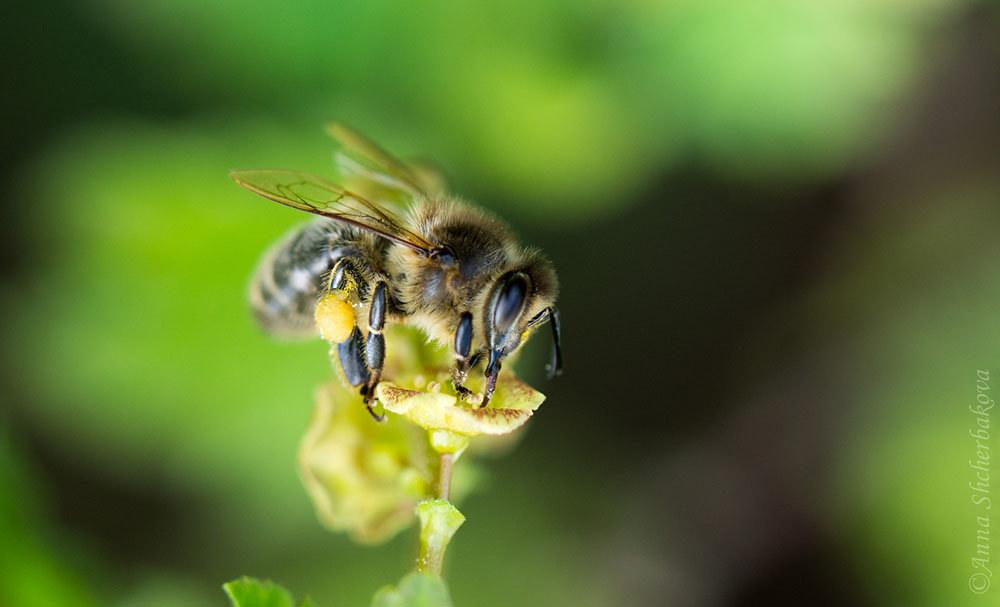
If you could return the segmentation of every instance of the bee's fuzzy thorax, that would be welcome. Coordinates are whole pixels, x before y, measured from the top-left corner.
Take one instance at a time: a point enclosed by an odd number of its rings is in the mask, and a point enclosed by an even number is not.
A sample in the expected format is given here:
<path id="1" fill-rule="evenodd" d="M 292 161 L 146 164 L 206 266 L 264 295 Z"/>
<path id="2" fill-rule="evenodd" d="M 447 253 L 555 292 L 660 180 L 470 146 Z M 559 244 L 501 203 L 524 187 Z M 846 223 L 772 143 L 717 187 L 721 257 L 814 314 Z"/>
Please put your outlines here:
<path id="1" fill-rule="evenodd" d="M 492 294 L 492 289 L 502 275 L 512 271 L 522 271 L 530 277 L 531 295 L 524 317 L 529 319 L 554 303 L 558 292 L 558 282 L 552 264 L 539 250 L 522 246 L 515 239 L 506 223 L 491 213 L 453 198 L 418 199 L 411 210 L 409 223 L 421 235 L 437 246 L 446 247 L 454 254 L 457 264 L 450 265 L 403 247 L 392 247 L 387 259 L 388 271 L 394 276 L 395 292 L 408 316 L 408 321 L 424 330 L 430 338 L 447 345 L 452 338 L 457 323 L 462 313 L 470 311 L 474 320 L 474 344 L 477 349 L 483 347 L 482 337 L 486 334 L 485 312 Z"/>

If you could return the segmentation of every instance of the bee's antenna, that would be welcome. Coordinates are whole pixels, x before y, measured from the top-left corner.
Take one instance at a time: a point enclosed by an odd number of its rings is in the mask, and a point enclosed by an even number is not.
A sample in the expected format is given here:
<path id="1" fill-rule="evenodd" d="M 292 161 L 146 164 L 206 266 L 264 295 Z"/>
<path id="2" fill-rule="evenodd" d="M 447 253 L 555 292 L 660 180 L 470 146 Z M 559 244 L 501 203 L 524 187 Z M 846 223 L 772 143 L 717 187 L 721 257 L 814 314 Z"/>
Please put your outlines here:
<path id="1" fill-rule="evenodd" d="M 547 376 L 549 380 L 562 373 L 562 358 L 559 316 L 557 310 L 550 306 L 547 310 L 552 329 L 553 337 L 553 345 L 550 363 L 546 366 L 548 372 Z"/>

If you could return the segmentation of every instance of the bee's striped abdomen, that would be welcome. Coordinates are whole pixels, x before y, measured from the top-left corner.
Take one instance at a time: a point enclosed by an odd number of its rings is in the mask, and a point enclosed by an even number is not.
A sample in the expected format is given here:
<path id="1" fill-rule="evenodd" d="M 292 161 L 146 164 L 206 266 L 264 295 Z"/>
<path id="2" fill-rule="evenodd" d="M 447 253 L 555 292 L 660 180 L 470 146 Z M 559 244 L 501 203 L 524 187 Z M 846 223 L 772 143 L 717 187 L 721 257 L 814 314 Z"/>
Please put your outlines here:
<path id="1" fill-rule="evenodd" d="M 314 312 L 319 294 L 325 286 L 330 271 L 339 258 L 354 253 L 349 241 L 351 230 L 333 220 L 321 218 L 309 223 L 288 235 L 266 253 L 258 267 L 250 288 L 250 301 L 256 318 L 261 327 L 268 332 L 280 336 L 306 336 L 315 334 Z"/>

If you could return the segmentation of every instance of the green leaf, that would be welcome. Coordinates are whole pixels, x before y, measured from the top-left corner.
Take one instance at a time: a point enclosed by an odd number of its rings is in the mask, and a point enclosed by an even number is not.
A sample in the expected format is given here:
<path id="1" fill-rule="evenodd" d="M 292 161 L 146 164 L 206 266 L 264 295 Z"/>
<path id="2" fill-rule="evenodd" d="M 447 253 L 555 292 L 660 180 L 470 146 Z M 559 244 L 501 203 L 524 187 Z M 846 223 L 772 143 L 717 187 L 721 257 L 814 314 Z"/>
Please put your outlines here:
<path id="1" fill-rule="evenodd" d="M 433 574 L 414 572 L 404 577 L 396 588 L 387 586 L 379 590 L 372 599 L 371 607 L 451 607 L 452 604 L 448 590 L 441 578 Z"/>
<path id="2" fill-rule="evenodd" d="M 314 607 L 313 602 L 308 597 L 296 606 L 292 594 L 286 589 L 268 580 L 259 580 L 245 576 L 237 580 L 224 584 L 223 588 L 230 599 L 233 607 Z"/>

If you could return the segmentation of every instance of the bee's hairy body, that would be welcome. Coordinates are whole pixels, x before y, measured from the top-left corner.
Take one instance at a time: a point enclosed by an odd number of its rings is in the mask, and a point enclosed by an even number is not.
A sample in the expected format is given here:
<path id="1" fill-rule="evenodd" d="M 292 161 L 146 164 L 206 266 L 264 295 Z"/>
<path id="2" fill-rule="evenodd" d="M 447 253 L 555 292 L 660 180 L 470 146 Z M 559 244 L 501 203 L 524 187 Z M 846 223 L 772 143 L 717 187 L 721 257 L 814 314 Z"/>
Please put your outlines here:
<path id="1" fill-rule="evenodd" d="M 548 321 L 554 338 L 549 376 L 560 373 L 559 319 L 555 304 L 559 284 L 552 264 L 536 249 L 522 247 L 498 217 L 441 193 L 442 180 L 399 161 L 359 133 L 337 123 L 327 129 L 345 147 L 334 156 L 343 176 L 358 178 L 367 195 L 357 194 L 330 180 L 300 171 L 279 169 L 233 171 L 229 174 L 242 186 L 273 201 L 321 216 L 290 234 L 264 256 L 251 285 L 250 299 L 257 321 L 267 332 L 279 336 L 303 336 L 319 332 L 335 345 L 345 379 L 359 390 L 374 418 L 381 419 L 371 407 L 386 358 L 384 331 L 386 322 L 404 322 L 421 328 L 429 338 L 451 348 L 454 355 L 453 386 L 463 398 L 472 394 L 463 386 L 470 370 L 483 360 L 486 382 L 481 403 L 487 406 L 503 361 L 517 351 L 531 333 Z"/>
<path id="2" fill-rule="evenodd" d="M 557 295 L 557 282 L 545 272 L 550 264 L 538 251 L 524 248 L 515 241 L 503 221 L 481 210 L 450 198 L 415 201 L 410 218 L 413 228 L 429 240 L 454 251 L 455 264 L 447 264 L 438 258 L 427 258 L 412 250 L 332 219 L 318 218 L 293 231 L 268 252 L 261 261 L 251 285 L 250 299 L 257 321 L 265 331 L 281 338 L 315 335 L 314 313 L 317 301 L 328 288 L 331 272 L 340 259 L 351 258 L 363 262 L 354 264 L 365 280 L 360 281 L 356 311 L 358 318 L 366 318 L 369 312 L 371 285 L 382 279 L 389 285 L 388 314 L 390 320 L 412 324 L 443 345 L 450 342 L 462 313 L 484 309 L 491 285 L 511 267 L 536 268 L 542 280 L 535 280 L 536 293 L 542 296 L 526 313 L 530 317 L 539 313 Z M 473 314 L 473 351 L 482 350 L 486 333 L 483 314 Z"/>

